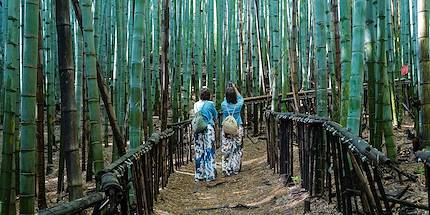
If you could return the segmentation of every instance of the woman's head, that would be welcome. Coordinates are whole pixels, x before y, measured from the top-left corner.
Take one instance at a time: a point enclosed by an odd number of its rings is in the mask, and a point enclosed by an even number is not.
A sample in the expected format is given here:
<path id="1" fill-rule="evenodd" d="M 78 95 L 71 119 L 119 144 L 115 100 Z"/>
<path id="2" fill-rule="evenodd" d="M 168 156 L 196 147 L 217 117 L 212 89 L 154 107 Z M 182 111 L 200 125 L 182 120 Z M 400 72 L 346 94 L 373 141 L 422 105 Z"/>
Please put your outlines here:
<path id="1" fill-rule="evenodd" d="M 211 94 L 209 90 L 207 90 L 209 89 L 205 87 L 201 89 L 200 96 L 200 100 L 211 100 Z"/>
<path id="2" fill-rule="evenodd" d="M 232 87 L 228 87 L 225 94 L 226 100 L 228 103 L 235 104 L 237 103 L 237 97 L 235 89 Z"/>

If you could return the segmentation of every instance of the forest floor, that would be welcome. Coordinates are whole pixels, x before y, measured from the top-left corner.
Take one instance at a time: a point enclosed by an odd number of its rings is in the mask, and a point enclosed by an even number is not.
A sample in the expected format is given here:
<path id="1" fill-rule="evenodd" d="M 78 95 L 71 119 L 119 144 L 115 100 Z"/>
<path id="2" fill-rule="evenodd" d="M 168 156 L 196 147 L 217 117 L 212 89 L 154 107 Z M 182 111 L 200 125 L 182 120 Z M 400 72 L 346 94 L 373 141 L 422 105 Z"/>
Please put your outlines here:
<path id="1" fill-rule="evenodd" d="M 272 169 L 266 163 L 266 143 L 263 137 L 244 137 L 244 149 L 242 170 L 238 175 L 229 177 L 219 176 L 215 183 L 202 183 L 198 186 L 194 181 L 194 163 L 188 164 L 172 175 L 166 188 L 160 191 L 160 195 L 155 205 L 155 213 L 160 215 L 183 214 L 303 214 L 303 204 L 308 195 L 299 186 L 300 176 L 293 177 L 294 183 L 286 186 L 279 174 L 274 173 Z M 425 184 L 424 169 L 422 163 L 417 163 L 412 148 L 411 140 L 407 139 L 405 132 L 408 128 L 413 132 L 413 121 L 405 116 L 403 127 L 393 129 L 394 137 L 397 144 L 398 158 L 400 169 L 408 173 L 419 176 L 417 182 L 406 181 L 400 182 L 393 172 L 384 172 L 384 180 L 387 194 L 394 195 L 408 187 L 408 191 L 401 198 L 410 202 L 426 205 L 427 197 Z M 335 207 L 335 199 L 330 205 L 326 198 L 310 198 L 311 204 L 311 214 L 337 214 Z M 412 209 L 398 205 L 393 205 L 393 214 L 430 214 L 426 211 Z M 299 160 L 295 155 L 294 164 L 294 174 L 299 175 Z M 221 152 L 217 150 L 217 170 L 221 173 Z M 293 153 L 297 156 L 297 147 Z M 365 139 L 368 132 L 363 133 Z"/>
<path id="2" fill-rule="evenodd" d="M 219 175 L 214 183 L 207 183 L 203 182 L 198 185 L 194 182 L 194 163 L 190 163 L 174 173 L 170 178 L 166 189 L 162 190 L 155 205 L 155 214 L 163 215 L 178 214 L 303 214 L 303 202 L 309 195 L 301 189 L 299 184 L 292 184 L 291 186 L 285 186 L 279 174 L 275 173 L 267 164 L 266 147 L 266 142 L 256 137 L 249 137 L 245 136 L 244 142 L 242 170 L 238 175 L 227 177 Z M 335 214 L 334 205 L 330 205 L 321 199 L 313 199 L 311 203 L 312 210 L 312 214 Z M 218 148 L 216 158 L 217 172 L 221 174 L 221 152 Z M 296 169 L 294 173 L 299 174 Z M 294 181 L 299 183 L 299 179 Z"/>

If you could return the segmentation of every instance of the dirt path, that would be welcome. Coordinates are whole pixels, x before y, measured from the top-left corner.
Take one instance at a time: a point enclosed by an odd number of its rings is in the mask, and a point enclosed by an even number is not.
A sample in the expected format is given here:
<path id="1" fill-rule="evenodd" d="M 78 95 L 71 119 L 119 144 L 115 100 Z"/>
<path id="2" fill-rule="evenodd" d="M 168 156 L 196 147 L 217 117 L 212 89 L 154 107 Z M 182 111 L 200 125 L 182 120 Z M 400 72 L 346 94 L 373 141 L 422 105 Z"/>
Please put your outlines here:
<path id="1" fill-rule="evenodd" d="M 161 191 L 161 194 L 155 206 L 155 214 L 162 214 L 303 214 L 303 200 L 307 197 L 307 193 L 301 191 L 299 186 L 286 187 L 282 185 L 279 175 L 274 173 L 266 164 L 266 148 L 265 141 L 255 139 L 251 142 L 248 138 L 245 138 L 242 172 L 238 175 L 230 177 L 218 176 L 216 183 L 211 186 L 205 183 L 197 186 L 194 180 L 194 164 L 192 163 L 184 167 L 169 178 L 169 182 L 167 188 Z M 219 150 L 217 152 L 217 169 L 220 174 L 221 171 L 220 166 L 221 156 Z"/>

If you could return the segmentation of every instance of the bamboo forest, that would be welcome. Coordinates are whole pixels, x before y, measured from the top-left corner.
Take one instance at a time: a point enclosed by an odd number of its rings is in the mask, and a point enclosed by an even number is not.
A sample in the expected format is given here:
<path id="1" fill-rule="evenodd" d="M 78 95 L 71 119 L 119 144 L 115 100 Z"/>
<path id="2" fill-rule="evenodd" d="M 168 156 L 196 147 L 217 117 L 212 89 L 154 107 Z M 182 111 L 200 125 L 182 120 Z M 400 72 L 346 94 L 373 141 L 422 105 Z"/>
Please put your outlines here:
<path id="1" fill-rule="evenodd" d="M 430 1 L 426 0 L 0 0 L 0 214 L 146 214 L 418 214 L 428 214 L 430 209 Z"/>

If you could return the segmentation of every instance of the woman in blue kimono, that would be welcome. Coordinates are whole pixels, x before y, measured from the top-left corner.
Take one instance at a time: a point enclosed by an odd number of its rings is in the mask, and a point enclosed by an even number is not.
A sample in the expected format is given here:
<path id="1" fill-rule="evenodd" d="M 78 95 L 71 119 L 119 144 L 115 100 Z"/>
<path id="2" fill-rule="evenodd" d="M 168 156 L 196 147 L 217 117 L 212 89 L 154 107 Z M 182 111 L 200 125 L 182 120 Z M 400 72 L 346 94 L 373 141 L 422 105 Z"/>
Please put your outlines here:
<path id="1" fill-rule="evenodd" d="M 215 152 L 215 137 L 214 122 L 217 117 L 217 112 L 214 104 L 211 100 L 211 96 L 210 91 L 206 88 L 202 88 L 200 95 L 200 100 L 194 104 L 194 114 L 200 111 L 207 124 L 207 129 L 203 132 L 194 134 L 194 138 L 195 144 L 194 148 L 195 152 L 195 181 L 213 181 L 216 177 Z"/>
<path id="2" fill-rule="evenodd" d="M 238 126 L 238 135 L 229 135 L 222 131 L 222 135 L 221 139 L 222 143 L 222 171 L 225 176 L 235 175 L 239 173 L 241 167 L 242 149 L 242 145 L 243 129 L 242 125 L 241 112 L 244 102 L 243 98 L 237 89 L 234 84 L 231 83 L 229 87 L 226 89 L 225 98 L 221 105 L 222 112 L 223 116 L 223 120 L 229 116 L 233 116 Z"/>

